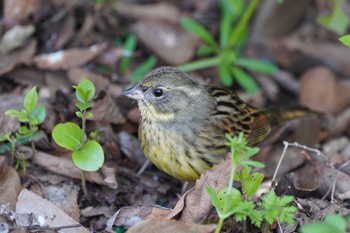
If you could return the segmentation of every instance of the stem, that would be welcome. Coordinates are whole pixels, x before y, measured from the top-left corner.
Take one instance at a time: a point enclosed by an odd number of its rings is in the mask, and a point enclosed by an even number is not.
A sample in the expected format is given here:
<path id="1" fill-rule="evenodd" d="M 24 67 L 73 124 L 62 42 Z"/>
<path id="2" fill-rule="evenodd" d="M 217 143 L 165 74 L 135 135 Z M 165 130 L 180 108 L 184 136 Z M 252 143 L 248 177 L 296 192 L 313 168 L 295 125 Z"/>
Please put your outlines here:
<path id="1" fill-rule="evenodd" d="M 15 164 L 14 163 L 15 155 L 15 142 L 14 141 L 10 141 L 11 147 L 11 165 Z"/>
<path id="2" fill-rule="evenodd" d="M 245 28 L 246 28 L 249 21 L 257 6 L 259 2 L 259 0 L 251 0 L 248 6 L 244 12 L 234 31 L 232 33 L 229 40 L 229 46 L 227 47 L 231 47 L 236 44 L 244 29 Z"/>
<path id="3" fill-rule="evenodd" d="M 82 145 L 86 144 L 85 143 L 85 138 L 86 122 L 86 110 L 83 110 L 82 115 Z"/>
<path id="4" fill-rule="evenodd" d="M 234 178 L 235 173 L 236 165 L 234 161 L 234 153 L 235 151 L 233 147 L 231 147 L 231 155 L 232 169 L 230 175 L 230 176 L 227 193 L 226 194 L 227 197 L 229 197 L 232 191 L 233 186 Z M 223 223 L 225 219 L 225 218 L 226 217 L 221 217 L 220 216 L 218 225 L 215 232 L 215 233 L 219 233 L 220 232 L 223 225 Z M 227 211 L 226 209 L 229 204 L 230 201 L 232 201 L 228 199 L 230 198 L 226 198 L 225 203 L 223 209 L 223 215 L 225 216 Z"/>
<path id="5" fill-rule="evenodd" d="M 223 225 L 224 220 L 225 219 L 220 217 L 219 219 L 218 226 L 216 228 L 215 233 L 220 233 Z"/>
<path id="6" fill-rule="evenodd" d="M 81 178 L 82 182 L 82 188 L 84 195 L 87 199 L 89 201 L 90 201 L 86 186 L 86 179 L 85 172 L 86 171 L 82 170 L 82 174 Z"/>
<path id="7" fill-rule="evenodd" d="M 199 60 L 187 63 L 178 66 L 176 67 L 185 72 L 197 70 L 201 69 L 206 68 L 217 66 L 220 64 L 220 58 L 219 56 L 215 56 L 215 57 L 201 59 Z"/>

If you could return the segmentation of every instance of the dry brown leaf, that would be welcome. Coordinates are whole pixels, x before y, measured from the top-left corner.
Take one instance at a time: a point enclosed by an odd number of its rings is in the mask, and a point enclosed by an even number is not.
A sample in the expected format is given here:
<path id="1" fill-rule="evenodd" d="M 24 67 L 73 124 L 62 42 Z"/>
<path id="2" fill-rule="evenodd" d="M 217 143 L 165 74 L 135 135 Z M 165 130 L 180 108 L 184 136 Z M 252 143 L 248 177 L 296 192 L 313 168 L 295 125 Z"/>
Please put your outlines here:
<path id="1" fill-rule="evenodd" d="M 6 133 L 11 132 L 16 132 L 20 126 L 20 124 L 17 118 L 13 117 L 14 116 L 9 116 L 1 113 L 1 109 L 0 111 L 0 138 L 6 134 Z"/>
<path id="2" fill-rule="evenodd" d="M 36 51 L 37 45 L 37 41 L 33 38 L 28 44 L 28 45 L 23 48 L 6 55 L 0 55 L 0 76 L 10 71 L 16 66 L 21 64 L 30 65 L 32 64 L 33 57 Z"/>
<path id="3" fill-rule="evenodd" d="M 333 73 L 328 69 L 324 67 L 317 67 L 307 71 L 301 78 L 300 97 L 300 103 L 314 110 L 332 114 L 337 113 L 343 110 L 350 105 L 350 83 L 344 81 L 342 82 L 337 80 Z"/>
<path id="4" fill-rule="evenodd" d="M 348 62 L 350 59 L 350 54 L 348 50 L 340 43 L 328 43 L 316 42 L 313 40 L 306 40 L 304 41 L 295 37 L 284 38 L 282 46 L 286 48 L 291 51 L 299 52 L 307 56 L 315 57 L 321 63 L 326 64 L 336 70 L 340 71 L 345 74 L 350 75 L 350 68 Z"/>
<path id="5" fill-rule="evenodd" d="M 0 205 L 1 205 L 5 204 L 10 210 L 14 210 L 17 199 L 17 197 L 21 189 L 22 188 L 20 179 L 18 173 L 11 167 L 7 164 L 6 157 L 2 156 L 0 156 Z"/>
<path id="6" fill-rule="evenodd" d="M 96 92 L 100 92 L 102 90 L 107 90 L 109 85 L 111 85 L 108 79 L 103 77 L 104 76 L 95 73 L 83 68 L 77 67 L 73 67 L 72 69 L 68 70 L 68 77 L 71 82 L 75 85 L 76 85 L 85 78 L 90 80 L 91 81 L 92 81 L 95 86 L 96 90 Z"/>
<path id="7" fill-rule="evenodd" d="M 140 20 L 135 24 L 131 26 L 131 31 L 137 36 L 140 41 L 148 47 L 156 54 L 162 59 L 166 62 L 173 65 L 180 64 L 189 61 L 193 57 L 195 50 L 197 46 L 197 39 L 192 35 L 188 32 L 178 26 L 178 24 L 172 23 L 168 21 L 162 20 L 163 21 L 152 19 L 143 19 L 145 20 Z"/>
<path id="8" fill-rule="evenodd" d="M 60 28 L 58 32 L 57 33 L 57 37 L 53 45 L 52 44 L 52 49 L 55 50 L 63 48 L 63 47 L 73 36 L 75 32 L 75 27 L 76 23 L 75 22 L 75 18 L 72 11 L 68 11 L 70 12 L 64 16 L 63 22 L 60 23 Z"/>
<path id="9" fill-rule="evenodd" d="M 27 22 L 32 15 L 37 15 L 38 12 L 40 7 L 40 0 L 5 0 L 3 3 L 4 15 L 4 19 L 3 17 L 4 22 L 7 27 L 11 27 L 12 25 L 29 23 Z"/>
<path id="10" fill-rule="evenodd" d="M 117 1 L 115 5 L 115 9 L 122 15 L 129 17 L 142 18 L 154 18 L 159 21 L 162 20 L 167 20 L 175 23 L 179 23 L 178 22 L 181 16 L 179 10 L 174 6 L 164 2 L 163 3 L 151 4 L 135 4 L 125 3 L 121 1 Z"/>
<path id="11" fill-rule="evenodd" d="M 16 206 L 16 212 L 20 214 L 28 214 L 30 213 L 37 217 L 42 216 L 45 221 L 45 225 L 52 227 L 59 227 L 78 224 L 79 223 L 65 213 L 59 208 L 55 205 L 49 201 L 31 192 L 26 189 L 23 189 L 18 197 L 18 200 Z M 76 227 L 78 228 L 66 229 L 60 231 L 60 232 L 69 233 L 88 233 L 89 231 L 83 227 Z"/>
<path id="12" fill-rule="evenodd" d="M 108 221 L 107 225 L 107 229 L 112 229 L 113 224 L 114 225 L 119 226 L 130 227 L 139 222 L 142 220 L 153 219 L 159 219 L 164 218 L 168 215 L 171 210 L 162 207 L 142 205 L 135 205 L 137 206 L 132 206 L 124 207 L 120 208 Z"/>
<path id="13" fill-rule="evenodd" d="M 152 233 L 156 232 L 161 233 L 209 233 L 214 231 L 216 227 L 216 225 L 206 225 L 192 224 L 180 222 L 174 220 L 170 220 L 162 219 L 160 220 L 154 219 L 150 220 L 145 220 L 140 222 L 136 224 L 127 231 L 127 233 Z"/>
<path id="14" fill-rule="evenodd" d="M 140 166 L 146 161 L 146 159 L 142 150 L 139 143 L 138 139 L 134 136 L 124 131 L 123 131 L 118 134 L 118 139 L 121 151 L 127 156 L 130 161 L 135 162 Z"/>
<path id="15" fill-rule="evenodd" d="M 107 48 L 107 43 L 102 43 L 104 44 L 99 44 L 88 47 L 90 48 L 80 49 L 74 48 L 55 52 L 47 54 L 41 54 L 34 57 L 34 61 L 37 67 L 41 69 L 56 70 L 62 69 L 67 70 L 71 68 L 83 65 L 90 61 L 99 55 Z"/>
<path id="16" fill-rule="evenodd" d="M 221 161 L 210 170 L 201 175 L 200 179 L 196 181 L 195 187 L 187 192 L 183 196 L 178 202 L 174 208 L 174 211 L 167 217 L 170 218 L 175 217 L 181 211 L 180 221 L 188 223 L 202 223 L 206 219 L 210 212 L 212 208 L 211 200 L 205 188 L 206 184 L 212 187 L 217 191 L 218 191 L 227 186 L 229 178 L 228 175 L 231 170 L 231 160 L 229 157 Z"/>
<path id="17" fill-rule="evenodd" d="M 94 60 L 98 63 L 101 64 L 102 64 L 112 69 L 115 69 L 116 65 L 119 60 L 124 54 L 124 49 L 120 47 L 114 47 L 110 46 L 107 50 Z"/>
<path id="18" fill-rule="evenodd" d="M 4 34 L 1 39 L 0 44 L 0 51 L 3 55 L 7 54 L 16 49 L 20 48 L 24 46 L 35 31 L 35 29 L 34 25 L 30 24 L 25 26 L 17 25 L 13 27 Z"/>
<path id="19" fill-rule="evenodd" d="M 125 122 L 125 118 L 124 117 L 121 113 L 119 107 L 117 106 L 115 101 L 111 98 L 109 94 L 104 91 L 101 91 L 98 96 L 93 107 L 92 107 L 90 111 L 93 115 L 93 117 L 89 119 L 92 120 L 104 122 L 117 124 L 121 124 Z"/>
<path id="20" fill-rule="evenodd" d="M 70 158 L 61 157 L 53 156 L 49 154 L 43 152 L 37 151 L 35 157 L 35 163 L 54 173 L 59 174 L 73 178 L 77 179 L 81 179 L 81 170 L 75 166 Z M 113 189 L 118 187 L 114 174 L 115 174 L 114 168 L 109 168 L 103 165 L 99 172 L 87 172 L 86 177 L 87 181 L 95 183 L 102 185 L 105 185 Z"/>

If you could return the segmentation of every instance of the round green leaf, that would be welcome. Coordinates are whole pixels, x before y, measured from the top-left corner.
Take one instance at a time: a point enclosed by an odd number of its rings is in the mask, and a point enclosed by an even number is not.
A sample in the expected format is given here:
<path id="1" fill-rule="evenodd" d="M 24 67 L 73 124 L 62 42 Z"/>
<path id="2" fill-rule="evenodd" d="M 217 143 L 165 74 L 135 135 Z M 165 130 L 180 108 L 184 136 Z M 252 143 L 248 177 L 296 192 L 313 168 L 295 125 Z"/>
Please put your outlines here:
<path id="1" fill-rule="evenodd" d="M 76 88 L 76 96 L 79 101 L 83 103 L 87 103 L 88 102 L 92 99 L 95 94 L 95 89 L 94 85 L 91 81 L 87 79 L 83 79 L 75 88 Z"/>
<path id="2" fill-rule="evenodd" d="M 74 164 L 80 169 L 86 171 L 96 171 L 103 165 L 104 159 L 104 153 L 102 148 L 100 144 L 95 141 L 87 141 L 81 150 L 73 152 L 72 157 Z"/>
<path id="3" fill-rule="evenodd" d="M 68 149 L 73 151 L 77 151 L 81 149 L 82 147 L 82 131 L 80 127 L 76 124 L 74 123 L 68 122 L 66 123 L 61 123 L 55 126 L 55 127 L 52 132 L 52 136 L 55 142 L 60 146 Z"/>

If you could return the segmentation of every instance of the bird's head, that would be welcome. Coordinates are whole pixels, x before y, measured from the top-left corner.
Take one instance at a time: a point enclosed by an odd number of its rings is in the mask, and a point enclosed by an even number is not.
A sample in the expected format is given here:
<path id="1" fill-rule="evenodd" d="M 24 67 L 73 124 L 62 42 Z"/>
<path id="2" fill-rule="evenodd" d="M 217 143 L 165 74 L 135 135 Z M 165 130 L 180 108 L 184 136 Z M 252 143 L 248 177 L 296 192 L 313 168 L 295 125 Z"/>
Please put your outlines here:
<path id="1" fill-rule="evenodd" d="M 184 72 L 172 67 L 159 67 L 147 74 L 139 83 L 123 92 L 122 95 L 136 100 L 138 100 L 142 118 L 146 118 L 155 121 L 190 121 L 196 119 L 200 119 L 206 116 L 211 109 L 211 98 L 204 86 Z"/>

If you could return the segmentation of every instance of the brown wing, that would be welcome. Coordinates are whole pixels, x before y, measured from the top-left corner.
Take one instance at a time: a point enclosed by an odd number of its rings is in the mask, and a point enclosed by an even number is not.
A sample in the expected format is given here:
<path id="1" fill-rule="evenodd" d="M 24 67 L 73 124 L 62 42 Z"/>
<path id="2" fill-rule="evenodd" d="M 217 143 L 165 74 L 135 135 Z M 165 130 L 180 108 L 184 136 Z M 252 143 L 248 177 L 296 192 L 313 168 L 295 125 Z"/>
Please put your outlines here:
<path id="1" fill-rule="evenodd" d="M 249 145 L 254 145 L 261 141 L 269 134 L 271 130 L 271 126 L 268 118 L 263 112 L 259 112 L 257 109 L 241 100 L 236 93 L 224 89 L 212 87 L 208 87 L 208 90 L 215 99 L 217 104 L 215 110 L 212 115 L 213 120 L 214 119 L 213 123 L 217 125 L 218 128 L 222 129 L 224 133 L 228 133 L 231 135 L 236 135 L 240 132 L 244 133 Z"/>

